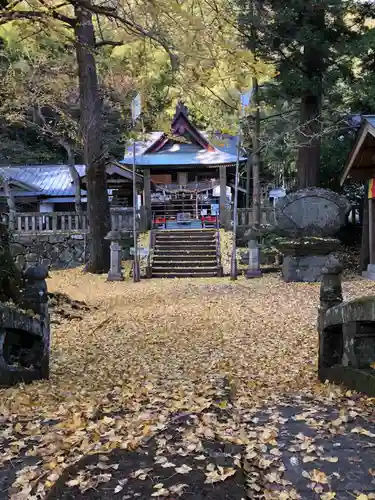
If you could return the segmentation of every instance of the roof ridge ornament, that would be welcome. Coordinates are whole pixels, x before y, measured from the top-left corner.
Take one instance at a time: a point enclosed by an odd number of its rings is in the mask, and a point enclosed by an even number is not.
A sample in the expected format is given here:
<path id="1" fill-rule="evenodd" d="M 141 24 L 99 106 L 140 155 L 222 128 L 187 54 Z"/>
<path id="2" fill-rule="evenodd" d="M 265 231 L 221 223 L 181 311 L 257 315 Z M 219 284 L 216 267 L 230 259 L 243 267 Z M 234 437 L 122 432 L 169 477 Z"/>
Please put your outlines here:
<path id="1" fill-rule="evenodd" d="M 183 103 L 184 102 L 180 100 L 177 102 L 176 109 L 174 117 L 174 120 L 181 114 L 188 118 L 189 112 L 187 106 Z"/>

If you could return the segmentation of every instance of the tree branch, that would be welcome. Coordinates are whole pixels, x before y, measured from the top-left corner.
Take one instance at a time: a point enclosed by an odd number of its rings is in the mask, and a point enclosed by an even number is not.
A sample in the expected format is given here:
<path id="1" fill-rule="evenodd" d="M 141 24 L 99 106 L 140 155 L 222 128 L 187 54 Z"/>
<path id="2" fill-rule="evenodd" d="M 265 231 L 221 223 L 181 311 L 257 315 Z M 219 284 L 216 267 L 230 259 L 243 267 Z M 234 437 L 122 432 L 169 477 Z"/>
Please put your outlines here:
<path id="1" fill-rule="evenodd" d="M 137 23 L 129 21 L 129 20 L 118 14 L 116 8 L 104 7 L 97 5 L 93 5 L 89 2 L 85 0 L 70 0 L 72 5 L 76 6 L 80 6 L 96 14 L 99 14 L 118 21 L 128 28 L 133 33 L 152 40 L 162 47 L 167 53 L 170 59 L 172 72 L 176 72 L 179 67 L 179 61 L 177 55 L 173 53 L 166 40 L 163 39 L 160 35 L 149 30 L 147 30 Z"/>
<path id="2" fill-rule="evenodd" d="M 104 39 L 97 42 L 96 43 L 96 48 L 99 48 L 105 46 L 111 46 L 115 47 L 124 45 L 127 42 L 122 41 L 104 40 Z"/>
<path id="3" fill-rule="evenodd" d="M 39 11 L 16 11 L 0 10 L 0 25 L 11 21 L 18 20 L 28 20 L 33 19 L 42 21 L 51 18 L 58 20 L 67 24 L 71 27 L 74 27 L 75 23 L 75 20 L 69 17 L 55 11 L 52 11 L 51 13 Z"/>

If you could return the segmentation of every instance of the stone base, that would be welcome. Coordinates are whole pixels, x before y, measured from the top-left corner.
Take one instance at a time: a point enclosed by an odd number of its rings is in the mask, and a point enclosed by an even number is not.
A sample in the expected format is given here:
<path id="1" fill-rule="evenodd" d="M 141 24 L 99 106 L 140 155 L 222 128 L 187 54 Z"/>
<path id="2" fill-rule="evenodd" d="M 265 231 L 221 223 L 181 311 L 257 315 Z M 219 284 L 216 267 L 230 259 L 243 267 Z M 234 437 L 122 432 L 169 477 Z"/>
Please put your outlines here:
<path id="1" fill-rule="evenodd" d="M 282 270 L 282 275 L 285 282 L 320 282 L 322 275 L 322 269 L 330 255 L 311 255 L 309 256 L 285 256 L 283 261 Z"/>
<path id="2" fill-rule="evenodd" d="M 248 279 L 261 277 L 262 275 L 262 273 L 260 269 L 256 270 L 251 270 L 247 269 L 245 273 L 246 278 Z"/>
<path id="3" fill-rule="evenodd" d="M 124 279 L 123 275 L 121 274 L 113 273 L 109 272 L 108 274 L 107 281 L 123 281 Z"/>
<path id="4" fill-rule="evenodd" d="M 34 318 L 14 309 L 10 309 L 6 306 L 2 305 L 0 307 L 0 387 L 9 387 L 19 383 L 28 383 L 38 380 L 49 378 L 49 351 L 50 333 L 49 326 L 46 320 Z"/>
<path id="5" fill-rule="evenodd" d="M 375 397 L 375 370 L 371 369 L 357 369 L 350 367 L 345 367 L 341 365 L 335 365 L 330 368 L 321 369 L 319 372 L 319 380 L 323 383 L 327 380 L 336 384 L 341 384 L 350 389 L 364 393 L 371 397 Z"/>
<path id="6" fill-rule="evenodd" d="M 373 264 L 369 264 L 367 268 L 367 270 L 362 273 L 362 276 L 368 279 L 369 280 L 375 281 L 375 265 Z"/>

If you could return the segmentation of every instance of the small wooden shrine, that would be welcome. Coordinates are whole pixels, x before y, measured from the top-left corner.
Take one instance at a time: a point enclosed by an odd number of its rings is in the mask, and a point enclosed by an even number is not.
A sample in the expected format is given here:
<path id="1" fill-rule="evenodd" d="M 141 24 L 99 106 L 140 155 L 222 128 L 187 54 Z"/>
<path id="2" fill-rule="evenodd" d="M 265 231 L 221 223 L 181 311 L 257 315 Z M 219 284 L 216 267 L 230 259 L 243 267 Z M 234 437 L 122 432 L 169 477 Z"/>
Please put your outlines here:
<path id="1" fill-rule="evenodd" d="M 189 118 L 187 108 L 181 101 L 177 106 L 171 125 L 170 133 L 158 132 L 151 133 L 144 141 L 137 141 L 135 148 L 135 158 L 136 166 L 144 176 L 144 204 L 150 221 L 153 220 L 158 226 L 171 228 L 178 227 L 182 224 L 186 227 L 201 227 L 202 223 L 215 224 L 220 211 L 230 205 L 232 197 L 231 184 L 233 184 L 237 153 L 237 137 L 226 135 L 220 135 L 210 138 L 207 133 L 199 131 Z M 129 167 L 133 164 L 132 146 L 130 146 L 121 163 Z M 247 159 L 241 155 L 238 160 L 242 163 Z M 232 181 L 228 180 L 231 175 Z"/>
<path id="2" fill-rule="evenodd" d="M 362 239 L 362 252 L 365 257 L 363 261 L 368 263 L 367 270 L 363 273 L 365 277 L 375 281 L 375 115 L 364 115 L 362 119 L 361 127 L 358 133 L 356 141 L 350 154 L 348 161 L 341 179 L 341 185 L 343 185 L 347 178 L 357 181 L 365 183 L 366 187 L 365 195 L 368 199 L 368 210 L 364 210 L 363 232 Z"/>

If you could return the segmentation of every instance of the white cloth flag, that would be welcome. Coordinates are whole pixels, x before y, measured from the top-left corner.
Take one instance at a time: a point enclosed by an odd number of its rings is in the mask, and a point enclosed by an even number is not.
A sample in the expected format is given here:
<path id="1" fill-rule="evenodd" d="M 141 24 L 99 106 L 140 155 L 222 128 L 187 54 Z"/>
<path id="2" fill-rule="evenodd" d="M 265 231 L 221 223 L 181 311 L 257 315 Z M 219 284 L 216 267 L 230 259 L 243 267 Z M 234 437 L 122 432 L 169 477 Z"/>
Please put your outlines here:
<path id="1" fill-rule="evenodd" d="M 131 104 L 132 118 L 133 122 L 135 122 L 140 115 L 141 113 L 141 97 L 139 93 L 138 93 L 134 99 L 133 99 Z"/>
<path id="2" fill-rule="evenodd" d="M 245 108 L 249 106 L 250 104 L 253 92 L 253 89 L 250 89 L 250 90 L 242 94 L 240 94 L 241 110 L 241 116 L 244 116 L 245 114 Z"/>
<path id="3" fill-rule="evenodd" d="M 249 104 L 250 104 L 253 91 L 253 89 L 250 89 L 250 90 L 240 95 L 241 103 L 241 105 L 245 107 L 249 106 Z"/>

